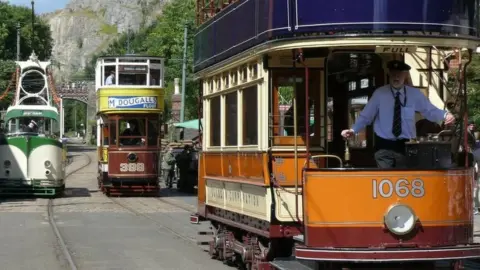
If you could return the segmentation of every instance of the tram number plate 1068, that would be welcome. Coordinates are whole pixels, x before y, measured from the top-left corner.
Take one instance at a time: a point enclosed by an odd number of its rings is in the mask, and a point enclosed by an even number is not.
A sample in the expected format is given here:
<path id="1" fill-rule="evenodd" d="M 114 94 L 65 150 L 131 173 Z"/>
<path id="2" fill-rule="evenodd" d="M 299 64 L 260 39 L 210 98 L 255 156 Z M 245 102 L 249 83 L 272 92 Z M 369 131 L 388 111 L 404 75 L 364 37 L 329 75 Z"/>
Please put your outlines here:
<path id="1" fill-rule="evenodd" d="M 144 167 L 144 163 L 120 163 L 120 171 L 123 172 L 144 172 L 145 168 Z"/>
<path id="2" fill-rule="evenodd" d="M 379 181 L 375 179 L 372 180 L 372 194 L 374 199 L 381 198 L 389 198 L 395 195 L 402 198 L 405 198 L 409 196 L 412 196 L 416 198 L 420 198 L 424 196 L 425 192 L 424 183 L 422 179 L 416 178 L 410 182 L 406 179 L 398 179 L 397 181 L 393 181 L 389 179 L 383 179 Z"/>

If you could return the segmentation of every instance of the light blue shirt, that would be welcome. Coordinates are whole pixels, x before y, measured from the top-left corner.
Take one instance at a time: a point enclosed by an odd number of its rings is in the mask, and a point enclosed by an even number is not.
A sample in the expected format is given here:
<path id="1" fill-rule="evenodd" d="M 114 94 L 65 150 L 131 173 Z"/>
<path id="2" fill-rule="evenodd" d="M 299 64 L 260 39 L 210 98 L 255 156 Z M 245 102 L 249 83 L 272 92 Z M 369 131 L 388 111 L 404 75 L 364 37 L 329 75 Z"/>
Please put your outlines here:
<path id="1" fill-rule="evenodd" d="M 355 123 L 351 128 L 357 133 L 373 122 L 374 131 L 379 137 L 390 140 L 416 138 L 415 112 L 419 112 L 428 120 L 434 122 L 443 121 L 447 112 L 438 108 L 432 104 L 424 94 L 418 89 L 413 87 L 405 86 L 407 98 L 406 105 L 401 107 L 402 123 L 402 133 L 398 138 L 393 135 L 392 130 L 393 119 L 396 90 L 389 85 L 385 85 L 375 90 L 371 98 L 365 107 L 359 115 Z M 404 87 L 399 90 L 401 103 L 404 104 Z M 393 89 L 393 95 L 391 91 Z"/>

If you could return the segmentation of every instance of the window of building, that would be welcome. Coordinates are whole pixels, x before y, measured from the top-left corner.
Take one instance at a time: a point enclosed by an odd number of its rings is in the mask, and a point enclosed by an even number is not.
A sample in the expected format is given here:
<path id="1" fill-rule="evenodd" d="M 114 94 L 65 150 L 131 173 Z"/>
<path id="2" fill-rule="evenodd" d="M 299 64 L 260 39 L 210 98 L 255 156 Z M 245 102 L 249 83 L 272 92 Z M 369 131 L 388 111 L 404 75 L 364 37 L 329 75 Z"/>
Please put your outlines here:
<path id="1" fill-rule="evenodd" d="M 225 117 L 226 115 L 225 124 L 225 145 L 229 146 L 233 146 L 238 144 L 238 133 L 237 129 L 238 125 L 237 126 L 238 119 L 237 92 L 233 92 L 225 96 Z"/>
<path id="2" fill-rule="evenodd" d="M 219 96 L 212 98 L 210 101 L 210 146 L 220 146 L 221 144 L 221 119 L 220 96 Z"/>
<path id="3" fill-rule="evenodd" d="M 258 115 L 257 86 L 254 86 L 243 90 L 243 145 L 256 145 L 258 142 L 258 125 L 257 127 L 258 119 Z"/>

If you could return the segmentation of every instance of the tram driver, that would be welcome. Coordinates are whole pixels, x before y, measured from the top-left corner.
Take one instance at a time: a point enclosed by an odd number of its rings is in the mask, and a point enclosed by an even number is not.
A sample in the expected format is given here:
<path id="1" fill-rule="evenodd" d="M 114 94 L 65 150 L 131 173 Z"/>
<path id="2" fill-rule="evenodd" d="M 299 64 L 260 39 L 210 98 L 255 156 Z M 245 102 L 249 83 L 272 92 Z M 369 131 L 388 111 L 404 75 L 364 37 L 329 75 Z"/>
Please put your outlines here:
<path id="1" fill-rule="evenodd" d="M 138 136 L 138 137 L 142 136 L 141 132 L 139 131 L 138 126 L 136 120 L 129 120 L 128 123 L 128 127 L 122 132 L 121 136 Z M 142 141 L 142 143 L 146 142 L 144 138 L 122 138 L 120 141 L 122 145 L 139 145 Z"/>
<path id="2" fill-rule="evenodd" d="M 36 122 L 32 119 L 29 124 L 25 127 L 25 132 L 37 132 L 38 128 L 38 126 Z"/>
<path id="3" fill-rule="evenodd" d="M 344 138 L 348 138 L 359 132 L 372 123 L 375 135 L 375 153 L 374 157 L 379 168 L 406 168 L 406 158 L 404 154 L 405 142 L 416 137 L 415 112 L 419 112 L 427 119 L 433 122 L 437 122 L 444 121 L 445 125 L 449 125 L 455 122 L 454 116 L 450 113 L 434 106 L 422 92 L 418 89 L 404 84 L 409 71 L 411 67 L 403 62 L 396 60 L 388 62 L 389 75 L 390 83 L 375 90 L 371 98 L 359 116 L 355 124 L 349 129 L 342 130 L 341 134 Z"/>

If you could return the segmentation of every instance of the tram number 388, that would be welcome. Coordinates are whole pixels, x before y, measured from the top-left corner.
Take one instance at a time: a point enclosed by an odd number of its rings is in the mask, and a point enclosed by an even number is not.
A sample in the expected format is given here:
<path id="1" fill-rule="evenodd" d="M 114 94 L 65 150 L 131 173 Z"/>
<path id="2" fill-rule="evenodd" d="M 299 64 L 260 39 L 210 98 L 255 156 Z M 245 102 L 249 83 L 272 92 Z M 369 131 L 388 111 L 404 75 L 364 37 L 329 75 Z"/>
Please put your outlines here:
<path id="1" fill-rule="evenodd" d="M 144 163 L 120 163 L 120 171 L 123 172 L 144 172 L 145 168 L 144 167 Z"/>
<path id="2" fill-rule="evenodd" d="M 416 198 L 420 198 L 424 196 L 425 192 L 424 183 L 422 179 L 417 178 L 411 181 L 411 182 L 406 179 L 398 179 L 397 181 L 393 181 L 389 179 L 382 179 L 380 182 L 375 179 L 372 180 L 372 195 L 374 199 L 381 198 L 389 198 L 395 195 L 399 197 L 404 198 L 411 196 Z"/>

